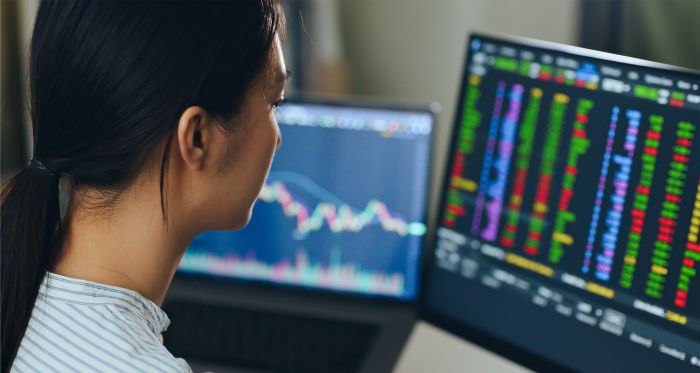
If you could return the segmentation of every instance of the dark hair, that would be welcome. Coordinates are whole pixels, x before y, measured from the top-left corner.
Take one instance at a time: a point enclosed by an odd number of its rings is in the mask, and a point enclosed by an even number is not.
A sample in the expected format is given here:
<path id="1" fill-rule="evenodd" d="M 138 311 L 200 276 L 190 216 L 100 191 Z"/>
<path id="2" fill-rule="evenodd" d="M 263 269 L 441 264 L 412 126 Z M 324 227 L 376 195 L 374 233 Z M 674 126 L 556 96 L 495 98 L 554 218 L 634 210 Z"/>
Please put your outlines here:
<path id="1" fill-rule="evenodd" d="M 30 103 L 34 145 L 33 156 L 54 172 L 68 177 L 74 187 L 89 187 L 108 197 L 105 204 L 113 203 L 140 173 L 147 160 L 172 139 L 179 117 L 188 106 L 200 106 L 216 117 L 228 121 L 241 111 L 245 96 L 267 65 L 275 35 L 282 28 L 283 14 L 276 0 L 119 2 L 105 1 L 43 1 L 39 7 L 31 40 L 29 68 Z M 0 371 L 9 370 L 26 330 L 42 279 L 55 263 L 61 249 L 62 233 L 59 212 L 58 177 L 35 165 L 28 166 L 9 181 L 2 191 L 1 264 L 1 342 Z M 163 216 L 166 220 L 164 188 L 169 146 L 165 146 L 160 163 L 160 185 Z"/>

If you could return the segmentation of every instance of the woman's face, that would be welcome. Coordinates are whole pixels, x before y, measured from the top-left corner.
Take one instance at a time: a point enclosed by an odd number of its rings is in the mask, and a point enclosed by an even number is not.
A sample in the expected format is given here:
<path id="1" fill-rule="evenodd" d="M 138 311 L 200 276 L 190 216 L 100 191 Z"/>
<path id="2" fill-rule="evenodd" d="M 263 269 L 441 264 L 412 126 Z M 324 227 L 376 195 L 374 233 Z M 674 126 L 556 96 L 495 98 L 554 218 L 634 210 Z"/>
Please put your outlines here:
<path id="1" fill-rule="evenodd" d="M 213 215 L 214 229 L 240 229 L 247 224 L 251 216 L 252 207 L 268 174 L 275 151 L 281 144 L 281 137 L 275 115 L 275 107 L 284 98 L 284 88 L 288 76 L 279 39 L 276 37 L 271 54 L 270 65 L 257 84 L 251 88 L 241 114 L 236 120 L 235 128 L 229 133 L 221 134 L 228 144 L 215 179 L 215 183 L 210 184 L 208 199 Z"/>

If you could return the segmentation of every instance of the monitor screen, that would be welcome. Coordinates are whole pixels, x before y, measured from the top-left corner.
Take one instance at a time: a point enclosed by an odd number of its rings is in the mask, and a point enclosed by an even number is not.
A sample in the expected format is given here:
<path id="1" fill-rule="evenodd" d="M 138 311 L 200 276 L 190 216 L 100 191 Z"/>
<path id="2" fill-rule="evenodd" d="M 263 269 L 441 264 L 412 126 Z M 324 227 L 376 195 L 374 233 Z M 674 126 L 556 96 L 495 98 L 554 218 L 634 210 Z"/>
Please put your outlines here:
<path id="1" fill-rule="evenodd" d="M 447 173 L 443 187 L 435 241 L 425 289 L 425 314 L 434 322 L 458 334 L 482 343 L 518 360 L 537 367 L 555 366 L 587 371 L 637 371 L 663 367 L 696 371 L 700 368 L 700 198 L 700 75 L 688 70 L 577 48 L 525 40 L 475 35 L 470 38 Z"/>
<path id="2" fill-rule="evenodd" d="M 408 109 L 389 105 L 363 105 L 335 102 L 293 100 L 278 108 L 277 119 L 284 141 L 275 156 L 271 170 L 254 207 L 251 222 L 241 231 L 208 231 L 195 238 L 181 261 L 179 271 L 228 278 L 407 300 L 416 299 L 419 269 L 426 228 L 425 221 L 429 163 L 434 116 L 429 107 Z"/>

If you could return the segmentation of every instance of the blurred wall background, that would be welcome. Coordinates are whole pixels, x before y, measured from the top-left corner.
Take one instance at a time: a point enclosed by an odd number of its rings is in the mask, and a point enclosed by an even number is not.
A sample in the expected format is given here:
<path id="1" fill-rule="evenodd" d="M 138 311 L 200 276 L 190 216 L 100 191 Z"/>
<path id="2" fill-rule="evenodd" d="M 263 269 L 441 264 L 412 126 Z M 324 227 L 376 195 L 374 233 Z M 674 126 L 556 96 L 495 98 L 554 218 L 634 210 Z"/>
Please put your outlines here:
<path id="1" fill-rule="evenodd" d="M 474 31 L 514 34 L 570 44 L 576 44 L 578 23 L 578 0 L 469 0 L 442 0 L 434 1 L 412 0 L 356 0 L 342 2 L 342 17 L 347 60 L 351 78 L 351 93 L 376 96 L 401 97 L 416 100 L 438 102 L 442 107 L 437 130 L 437 145 L 434 159 L 434 176 L 431 184 L 432 201 L 436 202 L 447 150 L 462 72 L 468 33 Z M 522 17 L 531 13 L 533 17 Z"/>
<path id="2" fill-rule="evenodd" d="M 434 160 L 437 172 L 432 181 L 434 207 L 449 142 L 468 33 L 474 31 L 512 34 L 577 45 L 700 69 L 700 33 L 695 29 L 700 12 L 700 1 L 694 0 L 287 0 L 285 4 L 288 20 L 289 35 L 285 46 L 288 63 L 293 71 L 291 85 L 294 90 L 401 98 L 417 101 L 436 101 L 442 106 Z M 0 108 L 2 150 L 0 176 L 4 180 L 26 164 L 31 155 L 31 132 L 26 109 L 26 51 L 35 13 L 39 0 L 0 0 L 2 47 L 1 51 Z M 424 324 L 419 324 L 398 367 L 398 372 L 458 371 L 471 364 L 476 348 Z M 494 365 L 472 366 L 475 370 L 494 371 L 505 367 L 494 358 Z"/>
<path id="3" fill-rule="evenodd" d="M 445 157 L 464 55 L 465 40 L 469 32 L 477 31 L 514 34 L 619 53 L 694 68 L 700 68 L 700 34 L 694 30 L 695 20 L 700 14 L 700 1 L 691 0 L 371 0 L 285 0 L 289 33 L 286 45 L 287 59 L 294 73 L 291 83 L 295 90 L 386 97 L 438 102 L 443 107 L 437 132 L 438 144 L 434 160 L 439 172 Z M 31 134 L 26 108 L 26 51 L 36 9 L 40 0 L 2 0 L 2 76 L 1 80 L 2 150 L 0 176 L 5 179 L 26 163 L 31 153 Z M 440 175 L 436 175 L 433 188 L 435 199 Z"/>
<path id="4" fill-rule="evenodd" d="M 26 104 L 26 71 L 25 66 L 27 45 L 36 8 L 37 2 L 26 2 L 15 0 L 1 0 L 0 5 L 0 168 L 0 179 L 4 181 L 9 176 L 15 173 L 21 166 L 27 163 L 29 151 L 31 144 L 31 129 L 27 115 Z"/>

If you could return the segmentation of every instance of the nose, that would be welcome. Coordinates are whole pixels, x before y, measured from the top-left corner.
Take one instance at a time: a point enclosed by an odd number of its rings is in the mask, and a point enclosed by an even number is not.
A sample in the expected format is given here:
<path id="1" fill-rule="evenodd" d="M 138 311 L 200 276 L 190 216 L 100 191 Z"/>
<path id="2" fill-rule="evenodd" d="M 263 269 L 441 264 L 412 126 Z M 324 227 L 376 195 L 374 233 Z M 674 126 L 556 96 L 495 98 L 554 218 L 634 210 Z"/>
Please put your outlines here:
<path id="1" fill-rule="evenodd" d="M 280 131 L 278 129 L 277 134 L 276 150 L 277 150 L 281 147 L 282 143 L 282 136 Z"/>

